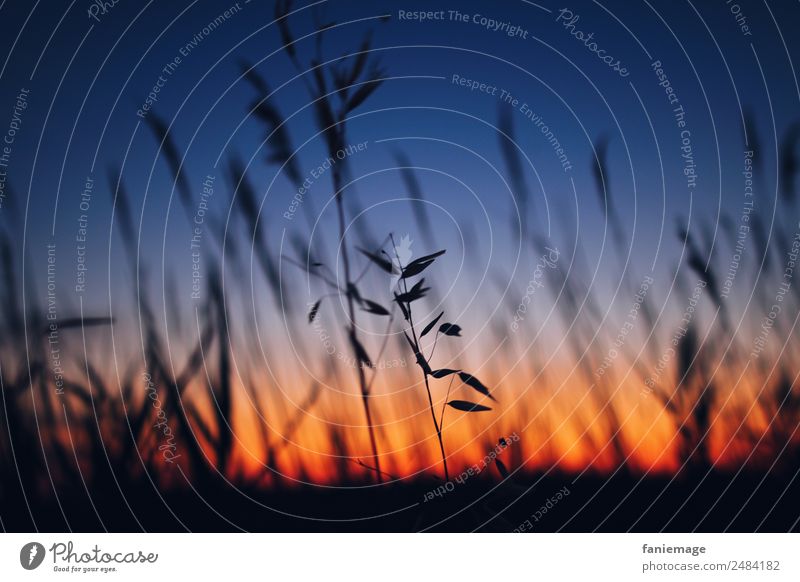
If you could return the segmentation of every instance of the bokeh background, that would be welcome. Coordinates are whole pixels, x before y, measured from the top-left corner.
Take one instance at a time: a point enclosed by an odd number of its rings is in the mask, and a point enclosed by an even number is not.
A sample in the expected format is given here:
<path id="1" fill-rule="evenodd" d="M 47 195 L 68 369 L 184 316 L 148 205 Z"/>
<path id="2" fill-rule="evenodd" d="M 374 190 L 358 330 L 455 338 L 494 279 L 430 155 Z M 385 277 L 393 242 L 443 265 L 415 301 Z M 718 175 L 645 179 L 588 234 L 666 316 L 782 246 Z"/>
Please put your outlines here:
<path id="1" fill-rule="evenodd" d="M 3 3 L 0 132 L 4 134 L 1 222 L 3 261 L 2 414 L 0 514 L 5 529 L 311 529 L 512 529 L 564 485 L 577 492 L 544 529 L 797 529 L 797 511 L 790 506 L 798 467 L 798 282 L 793 279 L 800 233 L 796 183 L 798 127 L 797 43 L 790 31 L 799 14 L 796 3 L 576 2 L 569 6 L 524 1 L 437 3 L 324 1 L 316 2 Z M 402 332 L 409 326 L 394 298 L 397 282 L 359 249 L 407 262 L 446 249 L 423 274 L 429 293 L 413 304 L 417 332 L 438 315 L 461 328 L 460 337 L 433 332 L 420 342 L 432 368 L 470 371 L 495 400 L 450 376 L 425 378 Z M 425 495 L 445 483 L 439 440 L 430 420 L 434 406 L 452 478 L 476 464 L 484 468 L 431 506 Z M 450 397 L 488 406 L 490 411 L 464 412 L 445 405 Z"/>

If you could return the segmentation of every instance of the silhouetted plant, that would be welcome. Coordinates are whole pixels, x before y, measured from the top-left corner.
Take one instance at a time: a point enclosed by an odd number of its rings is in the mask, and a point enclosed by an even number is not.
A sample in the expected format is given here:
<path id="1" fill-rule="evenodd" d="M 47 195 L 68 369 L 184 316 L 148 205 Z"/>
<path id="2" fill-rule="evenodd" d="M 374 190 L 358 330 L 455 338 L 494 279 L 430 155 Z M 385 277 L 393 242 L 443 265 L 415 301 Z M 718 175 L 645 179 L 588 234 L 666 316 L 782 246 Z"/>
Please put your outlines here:
<path id="1" fill-rule="evenodd" d="M 439 336 L 461 337 L 461 327 L 453 323 L 441 323 L 435 333 L 433 345 L 430 353 L 425 357 L 421 339 L 431 333 L 444 315 L 444 310 L 431 321 L 418 333 L 413 319 L 413 304 L 426 296 L 430 288 L 424 286 L 425 278 L 421 278 L 409 288 L 409 280 L 418 277 L 439 257 L 445 254 L 446 249 L 403 263 L 393 236 L 390 235 L 393 257 L 381 249 L 382 254 L 361 251 L 370 259 L 385 271 L 398 275 L 397 289 L 393 291 L 394 301 L 399 307 L 409 327 L 403 329 L 404 336 L 422 373 L 432 421 L 438 442 L 442 459 L 445 480 L 449 482 L 449 474 L 443 436 L 444 416 L 447 405 L 462 412 L 480 412 L 492 409 L 479 403 L 462 400 L 448 400 L 455 376 L 465 385 L 491 400 L 495 400 L 486 386 L 472 374 L 456 369 L 433 369 L 428 361 L 433 357 Z M 436 379 L 451 378 L 438 421 L 431 391 L 430 377 Z"/>
<path id="2" fill-rule="evenodd" d="M 370 402 L 370 384 L 367 380 L 365 368 L 372 368 L 372 361 L 359 336 L 357 322 L 357 307 L 374 314 L 389 315 L 388 311 L 377 303 L 363 297 L 354 275 L 350 247 L 346 239 L 347 225 L 344 192 L 348 168 L 347 160 L 336 155 L 347 146 L 346 128 L 349 115 L 364 103 L 382 83 L 383 72 L 376 59 L 370 57 L 371 45 L 370 35 L 366 36 L 355 54 L 336 60 L 331 64 L 323 65 L 322 44 L 325 33 L 334 23 L 323 20 L 320 11 L 314 11 L 316 31 L 315 57 L 305 64 L 299 55 L 288 20 L 293 4 L 290 0 L 283 0 L 276 4 L 275 15 L 283 44 L 283 49 L 303 79 L 313 105 L 316 124 L 325 144 L 329 158 L 338 160 L 330 169 L 331 179 L 337 214 L 344 282 L 341 286 L 329 276 L 330 270 L 321 263 L 300 262 L 309 274 L 323 281 L 334 294 L 343 296 L 346 300 L 348 321 L 346 335 L 355 361 L 360 393 L 367 425 L 375 473 L 379 482 L 383 479 Z M 289 139 L 284 129 L 284 123 L 276 107 L 265 105 L 267 94 L 256 106 L 271 129 L 272 142 L 270 160 L 286 167 L 290 179 L 299 187 L 299 174 L 294 165 L 294 155 L 289 146 Z M 322 303 L 321 297 L 313 305 L 308 316 L 309 324 L 315 320 Z M 263 92 L 267 90 L 266 82 L 256 82 Z M 251 79 L 257 78 L 248 70 Z"/>

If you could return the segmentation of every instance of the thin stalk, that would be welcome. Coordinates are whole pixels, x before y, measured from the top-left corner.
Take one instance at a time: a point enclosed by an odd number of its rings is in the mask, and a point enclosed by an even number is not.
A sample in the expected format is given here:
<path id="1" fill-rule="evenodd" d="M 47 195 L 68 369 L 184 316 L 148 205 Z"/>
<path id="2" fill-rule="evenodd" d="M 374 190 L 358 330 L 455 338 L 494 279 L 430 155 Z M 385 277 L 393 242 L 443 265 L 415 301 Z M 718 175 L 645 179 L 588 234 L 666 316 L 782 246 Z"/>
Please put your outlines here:
<path id="1" fill-rule="evenodd" d="M 384 333 L 384 340 L 378 353 L 376 361 L 377 362 L 381 361 L 386 348 L 388 344 L 389 337 L 389 333 L 394 320 L 394 310 L 392 310 L 387 325 L 386 330 Z M 371 377 L 367 386 L 368 392 L 371 392 L 372 386 L 377 376 L 377 370 L 375 370 Z"/>
<path id="2" fill-rule="evenodd" d="M 383 483 L 383 473 L 381 469 L 371 412 L 369 405 L 369 391 L 363 367 L 356 347 L 357 337 L 356 314 L 352 289 L 350 264 L 348 251 L 345 239 L 346 235 L 346 227 L 345 214 L 341 189 L 341 178 L 338 171 L 334 170 L 333 176 L 340 233 L 340 240 L 344 270 L 345 271 L 346 295 L 350 320 L 351 349 L 353 353 L 354 361 L 358 363 L 358 376 L 362 402 L 367 423 L 370 442 L 378 483 Z"/>
<path id="3" fill-rule="evenodd" d="M 452 386 L 455 376 L 451 376 L 451 379 L 448 388 L 444 403 L 442 409 L 441 415 L 439 420 L 439 424 L 443 431 L 443 418 L 446 410 L 447 402 Z"/>
<path id="4" fill-rule="evenodd" d="M 432 358 L 435 352 L 436 346 L 438 342 L 438 340 L 439 334 L 437 330 L 435 337 L 434 343 L 430 354 L 428 357 L 429 362 Z"/>
<path id="5" fill-rule="evenodd" d="M 432 419 L 436 432 L 442 458 L 445 477 L 445 481 L 449 483 L 449 473 L 447 463 L 447 459 L 444 447 L 441 429 L 435 413 L 429 382 L 428 375 L 425 369 L 418 363 L 423 375 L 425 385 Z M 419 342 L 413 321 L 411 303 L 406 303 L 409 324 L 411 328 L 415 354 L 421 354 Z M 392 238 L 392 244 L 400 267 L 401 273 L 404 267 L 400 261 L 399 255 L 393 237 Z M 408 287 L 405 279 L 400 279 L 403 281 L 404 291 L 408 294 Z"/>
<path id="6" fill-rule="evenodd" d="M 436 431 L 441 453 L 446 482 L 450 482 L 447 461 L 447 460 L 444 448 L 442 434 L 440 426 L 436 418 L 431 393 L 429 385 L 428 374 L 423 371 L 426 389 L 428 397 L 430 410 L 432 418 Z"/>

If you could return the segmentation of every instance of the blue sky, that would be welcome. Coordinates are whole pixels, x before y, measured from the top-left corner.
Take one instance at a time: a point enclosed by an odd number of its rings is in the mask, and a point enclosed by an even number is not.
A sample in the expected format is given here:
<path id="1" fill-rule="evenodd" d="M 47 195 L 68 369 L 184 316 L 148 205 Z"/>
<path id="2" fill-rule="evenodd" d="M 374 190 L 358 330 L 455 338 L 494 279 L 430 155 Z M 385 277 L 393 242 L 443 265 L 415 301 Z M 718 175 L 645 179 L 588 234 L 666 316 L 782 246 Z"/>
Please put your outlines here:
<path id="1" fill-rule="evenodd" d="M 539 234 L 570 250 L 578 230 L 589 262 L 618 267 L 622 259 L 610 238 L 592 175 L 592 147 L 602 136 L 608 139 L 609 186 L 637 274 L 673 268 L 681 250 L 674 233 L 677 219 L 716 224 L 721 210 L 737 217 L 742 205 L 743 109 L 754 118 L 763 157 L 757 203 L 768 224 L 774 212 L 776 143 L 796 117 L 798 92 L 787 55 L 799 54 L 788 23 L 797 22 L 797 4 L 763 7 L 741 3 L 751 35 L 746 35 L 726 3 L 652 2 L 574 2 L 568 5 L 511 0 L 502 2 L 318 2 L 326 18 L 339 24 L 325 36 L 324 54 L 331 59 L 356 51 L 368 30 L 388 79 L 357 112 L 349 127 L 350 142 L 367 142 L 366 150 L 350 158 L 361 204 L 376 206 L 365 216 L 381 232 L 411 233 L 421 246 L 424 239 L 407 202 L 393 154 L 400 150 L 415 164 L 443 245 L 463 255 L 446 268 L 457 270 L 462 263 L 479 272 L 496 265 L 525 279 L 536 258 L 528 247 L 519 248 L 509 225 L 516 201 L 492 166 L 506 174 L 496 126 L 500 106 L 510 106 L 518 145 L 532 161 L 524 173 L 531 195 L 530 218 Z M 263 222 L 275 247 L 285 232 L 307 236 L 303 223 L 281 218 L 295 191 L 282 175 L 267 192 L 276 170 L 263 162 L 264 127 L 247 112 L 256 94 L 241 78 L 240 62 L 254 63 L 276 92 L 272 100 L 286 117 L 304 176 L 326 158 L 303 83 L 282 50 L 270 3 L 239 3 L 239 9 L 207 36 L 201 31 L 234 3 L 153 3 L 146 8 L 124 0 L 94 21 L 83 6 L 55 3 L 6 2 L 2 9 L 6 61 L 0 107 L 10 114 L 18 89 L 30 88 L 30 104 L 14 147 L 9 176 L 23 211 L 27 200 L 27 240 L 32 258 L 44 253 L 44 244 L 54 238 L 61 245 L 60 280 L 70 282 L 81 192 L 88 175 L 96 181 L 89 216 L 89 276 L 94 302 L 105 303 L 108 276 L 121 283 L 126 275 L 107 270 L 111 208 L 108 186 L 109 169 L 120 168 L 142 226 L 142 251 L 147 261 L 171 265 L 182 288 L 190 282 L 189 225 L 173 191 L 169 173 L 151 131 L 136 114 L 164 69 L 199 32 L 202 37 L 164 82 L 151 112 L 171 124 L 197 202 L 205 175 L 217 176 L 213 212 L 224 218 L 230 199 L 225 162 L 233 156 L 253 161 L 249 176 L 263 200 Z M 543 133 L 519 110 L 484 92 L 472 91 L 451 82 L 454 74 L 509 91 L 544 120 L 566 152 L 574 169 L 565 173 Z M 659 60 L 684 109 L 698 176 L 696 189 L 687 190 L 679 127 L 651 65 Z M 631 74 L 624 78 L 614 72 L 555 18 L 563 7 L 580 16 L 573 29 L 593 34 L 596 45 L 623 62 Z M 398 10 L 457 10 L 469 16 L 468 21 L 399 21 Z M 289 21 L 296 37 L 313 34 L 312 9 L 300 3 Z M 526 40 L 484 28 L 476 14 L 528 30 Z M 329 183 L 319 183 L 312 196 L 318 210 L 330 196 Z M 297 42 L 297 51 L 306 61 L 314 52 L 313 36 Z M 322 215 L 321 233 L 335 237 L 332 214 Z M 471 257 L 460 248 L 463 231 L 478 248 Z M 119 245 L 111 245 L 113 266 Z M 618 275 L 601 284 L 615 286 Z"/>

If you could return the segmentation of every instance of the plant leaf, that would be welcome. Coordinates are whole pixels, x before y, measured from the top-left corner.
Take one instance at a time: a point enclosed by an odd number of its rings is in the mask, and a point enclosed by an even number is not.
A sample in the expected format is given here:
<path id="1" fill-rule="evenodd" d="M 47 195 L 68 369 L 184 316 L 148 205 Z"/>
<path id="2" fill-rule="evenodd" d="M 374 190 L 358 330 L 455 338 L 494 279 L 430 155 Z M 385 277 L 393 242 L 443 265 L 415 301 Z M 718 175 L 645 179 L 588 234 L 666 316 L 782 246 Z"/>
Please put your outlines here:
<path id="1" fill-rule="evenodd" d="M 456 336 L 461 337 L 461 328 L 458 324 L 444 323 L 439 327 L 439 332 L 445 335 L 452 336 Z"/>
<path id="2" fill-rule="evenodd" d="M 477 378 L 470 374 L 465 372 L 460 372 L 459 375 L 460 378 L 463 383 L 469 386 L 478 392 L 486 396 L 495 401 L 496 400 L 490 393 L 487 387 L 482 384 Z"/>
<path id="3" fill-rule="evenodd" d="M 430 288 L 428 287 L 421 287 L 425 279 L 423 278 L 415 284 L 408 292 L 396 295 L 396 300 L 399 302 L 410 303 L 424 297 Z"/>
<path id="4" fill-rule="evenodd" d="M 393 268 L 392 263 L 388 260 L 375 253 L 373 253 L 359 247 L 358 250 L 373 262 L 386 272 L 390 274 L 393 272 Z"/>
<path id="5" fill-rule="evenodd" d="M 397 293 L 395 293 L 394 292 L 395 300 L 399 306 L 403 314 L 406 321 L 410 320 L 409 319 L 409 314 L 405 306 L 401 300 L 400 297 Z"/>
<path id="6" fill-rule="evenodd" d="M 58 327 L 62 329 L 67 328 L 77 328 L 95 326 L 101 326 L 110 325 L 114 322 L 113 318 L 107 317 L 86 317 L 82 318 L 78 317 L 79 318 L 71 318 L 60 321 Z M 49 327 L 47 327 L 45 333 L 49 333 Z"/>
<path id="7" fill-rule="evenodd" d="M 444 311 L 441 312 L 441 313 L 424 328 L 419 337 L 423 337 L 430 332 L 439 320 L 440 320 L 444 313 Z"/>
<path id="8" fill-rule="evenodd" d="M 311 308 L 308 314 L 308 320 L 309 324 L 313 322 L 317 315 L 322 301 L 320 298 Z"/>
<path id="9" fill-rule="evenodd" d="M 417 363 L 426 375 L 430 375 L 432 372 L 430 366 L 425 358 L 421 353 L 418 352 L 415 354 Z"/>
<path id="10" fill-rule="evenodd" d="M 407 265 L 403 270 L 402 278 L 406 278 L 414 276 L 422 272 L 438 257 L 444 254 L 447 250 L 442 250 L 435 253 L 418 258 Z"/>
<path id="11" fill-rule="evenodd" d="M 438 379 L 445 377 L 449 375 L 455 374 L 460 372 L 460 370 L 448 369 L 437 369 L 439 370 L 434 370 L 429 374 L 433 377 Z"/>
<path id="12" fill-rule="evenodd" d="M 374 77 L 360 86 L 348 101 L 346 107 L 347 111 L 351 112 L 364 102 L 380 85 L 382 83 L 382 79 L 376 78 L 382 75 L 381 71 L 377 70 L 373 73 Z"/>
<path id="13" fill-rule="evenodd" d="M 425 270 L 434 261 L 429 261 L 424 263 L 418 264 L 411 264 L 405 269 L 403 271 L 401 278 L 402 279 L 408 278 L 419 274 Z"/>
<path id="14" fill-rule="evenodd" d="M 368 299 L 363 299 L 363 303 L 367 306 L 362 309 L 365 311 L 378 315 L 387 316 L 391 313 L 385 308 L 379 304 L 375 302 Z"/>
<path id="15" fill-rule="evenodd" d="M 365 349 L 358 339 L 357 339 L 352 332 L 350 335 L 350 340 L 355 352 L 357 359 L 362 363 L 371 368 L 374 367 Z"/>
<path id="16" fill-rule="evenodd" d="M 359 304 L 363 304 L 364 301 L 358 289 L 354 283 L 350 283 L 347 288 L 348 289 L 347 293 L 355 299 Z"/>
<path id="17" fill-rule="evenodd" d="M 446 403 L 451 407 L 461 411 L 468 412 L 474 412 L 489 411 L 493 409 L 479 404 L 461 400 L 453 400 Z"/>

